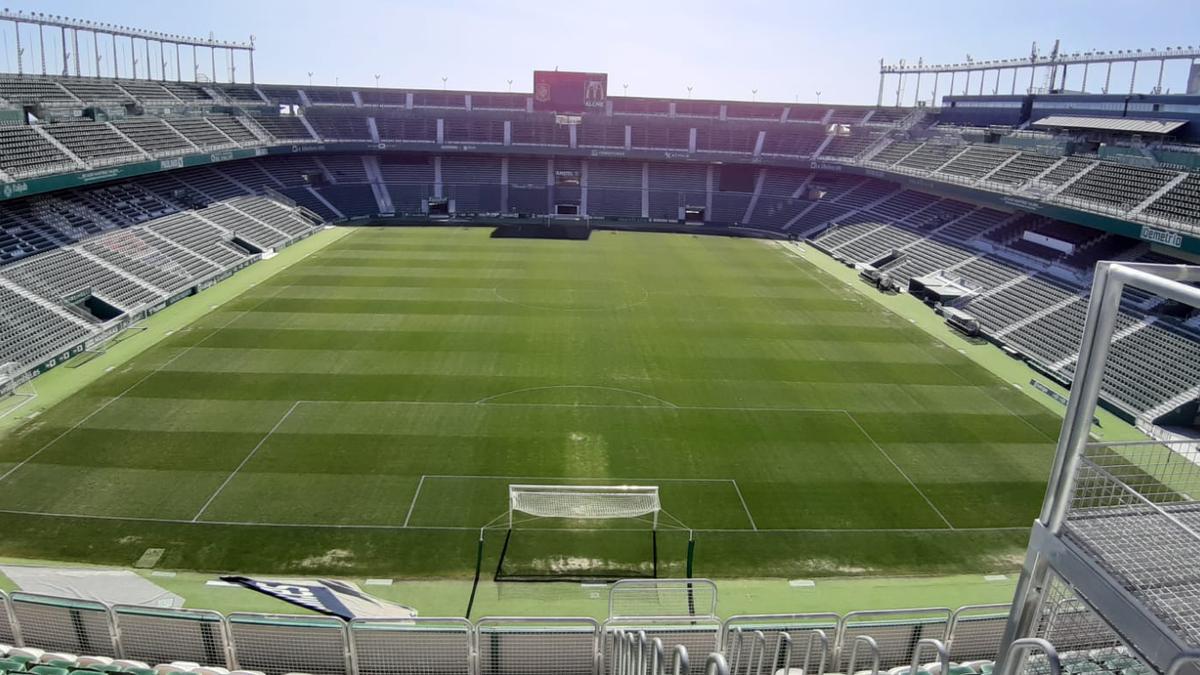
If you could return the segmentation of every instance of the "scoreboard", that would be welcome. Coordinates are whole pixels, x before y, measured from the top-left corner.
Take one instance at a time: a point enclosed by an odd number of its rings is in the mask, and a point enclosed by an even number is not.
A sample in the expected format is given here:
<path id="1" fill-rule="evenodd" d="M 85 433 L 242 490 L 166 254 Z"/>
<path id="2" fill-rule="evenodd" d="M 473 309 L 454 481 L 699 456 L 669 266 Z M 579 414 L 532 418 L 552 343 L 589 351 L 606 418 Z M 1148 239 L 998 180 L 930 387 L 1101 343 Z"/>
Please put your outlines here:
<path id="1" fill-rule="evenodd" d="M 534 111 L 544 111 L 568 113 L 578 113 L 604 110 L 607 100 L 607 74 L 561 71 L 534 71 Z"/>

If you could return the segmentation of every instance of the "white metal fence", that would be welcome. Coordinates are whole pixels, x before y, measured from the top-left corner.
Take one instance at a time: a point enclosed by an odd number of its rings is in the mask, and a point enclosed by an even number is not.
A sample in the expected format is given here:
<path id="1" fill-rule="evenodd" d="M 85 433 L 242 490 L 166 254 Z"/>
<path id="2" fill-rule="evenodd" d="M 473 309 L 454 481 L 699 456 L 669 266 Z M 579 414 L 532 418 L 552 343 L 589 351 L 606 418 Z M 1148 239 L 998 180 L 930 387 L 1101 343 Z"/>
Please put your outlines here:
<path id="1" fill-rule="evenodd" d="M 666 675 L 679 667 L 679 675 L 700 675 L 715 665 L 705 659 L 711 653 L 723 653 L 736 674 L 773 673 L 786 666 L 817 674 L 848 664 L 857 644 L 857 666 L 869 668 L 876 655 L 882 667 L 909 664 L 923 638 L 943 642 L 955 660 L 995 658 L 1008 608 L 1002 605 L 863 612 L 731 616 L 723 621 L 713 616 L 637 617 L 614 618 L 602 623 L 590 618 L 486 617 L 473 623 L 463 618 L 363 619 L 346 622 L 334 617 L 239 613 L 117 605 L 16 592 L 0 594 L 0 643 L 85 655 L 110 656 L 156 663 L 187 661 L 209 666 L 262 671 L 268 675 L 301 672 L 316 675 L 612 675 Z"/>

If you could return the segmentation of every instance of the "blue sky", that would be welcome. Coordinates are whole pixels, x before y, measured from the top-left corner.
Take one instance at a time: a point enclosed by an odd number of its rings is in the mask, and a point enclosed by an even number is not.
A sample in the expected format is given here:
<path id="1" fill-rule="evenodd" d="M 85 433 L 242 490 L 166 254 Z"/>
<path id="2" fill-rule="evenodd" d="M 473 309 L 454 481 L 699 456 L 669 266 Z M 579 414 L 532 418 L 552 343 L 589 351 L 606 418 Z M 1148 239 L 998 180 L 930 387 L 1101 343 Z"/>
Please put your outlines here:
<path id="1" fill-rule="evenodd" d="M 314 83 L 372 85 L 377 72 L 382 86 L 442 88 L 444 76 L 450 89 L 499 90 L 530 90 L 534 68 L 609 72 L 610 93 L 655 96 L 686 96 L 690 84 L 695 98 L 813 101 L 820 90 L 822 102 L 874 103 L 878 85 L 878 59 L 945 62 L 1027 55 L 1034 40 L 1047 52 L 1057 37 L 1068 51 L 1200 45 L 1200 1 L 1041 0 L 889 2 L 870 0 L 836 2 L 732 0 L 563 2 L 454 0 L 413 2 L 396 0 L 159 0 L 42 0 L 23 4 L 9 0 L 8 7 L 176 33 L 243 41 L 255 34 L 257 81 L 305 83 L 311 70 Z M 0 70 L 16 71 L 13 29 L 8 25 L 3 36 Z M 40 68 L 36 43 L 24 34 L 26 70 Z M 1165 86 L 1181 89 L 1186 65 L 1168 66 Z M 1138 90 L 1148 89 L 1157 77 L 1157 67 L 1139 68 Z M 56 36 L 48 34 L 47 55 L 52 72 L 61 58 Z M 1129 70 L 1114 71 L 1113 80 L 1128 88 Z M 909 105 L 915 92 L 911 81 L 903 96 Z M 931 81 L 922 81 L 922 98 L 928 98 Z M 884 99 L 895 101 L 894 84 Z M 1102 78 L 1091 75 L 1089 90 Z M 242 63 L 238 79 L 249 77 Z M 192 67 L 185 56 L 184 73 Z"/>

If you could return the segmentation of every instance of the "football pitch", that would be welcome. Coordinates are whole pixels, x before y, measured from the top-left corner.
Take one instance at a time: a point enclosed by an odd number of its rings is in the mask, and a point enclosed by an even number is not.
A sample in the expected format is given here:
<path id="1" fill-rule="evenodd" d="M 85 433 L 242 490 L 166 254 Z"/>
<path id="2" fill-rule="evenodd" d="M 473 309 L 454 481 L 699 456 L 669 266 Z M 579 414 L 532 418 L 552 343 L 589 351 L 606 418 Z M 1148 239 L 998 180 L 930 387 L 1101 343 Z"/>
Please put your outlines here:
<path id="1" fill-rule="evenodd" d="M 481 528 L 506 511 L 509 483 L 657 485 L 667 517 L 654 552 L 643 523 L 529 522 L 512 540 L 505 564 L 555 571 L 610 567 L 645 573 L 657 555 L 660 576 L 682 575 L 688 528 L 695 538 L 695 574 L 715 577 L 982 572 L 1015 567 L 1041 502 L 1060 419 L 956 351 L 771 242 L 684 235 L 595 232 L 587 242 L 490 238 L 487 229 L 361 229 L 349 234 L 208 314 L 3 438 L 0 446 L 0 551 L 2 555 L 128 564 L 149 548 L 166 549 L 159 567 L 268 573 L 337 573 L 407 577 L 470 575 Z M 498 565 L 504 532 L 489 529 L 484 548 L 485 574 Z"/>

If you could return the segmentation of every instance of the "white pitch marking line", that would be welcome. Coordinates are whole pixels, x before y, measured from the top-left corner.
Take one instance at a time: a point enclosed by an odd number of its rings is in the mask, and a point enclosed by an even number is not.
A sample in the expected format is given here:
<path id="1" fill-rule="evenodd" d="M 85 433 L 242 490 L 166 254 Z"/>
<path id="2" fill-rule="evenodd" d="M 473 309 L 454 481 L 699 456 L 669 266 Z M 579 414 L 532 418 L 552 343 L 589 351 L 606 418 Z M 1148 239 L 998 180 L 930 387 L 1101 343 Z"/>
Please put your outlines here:
<path id="1" fill-rule="evenodd" d="M 542 480 L 563 482 L 561 481 L 601 481 L 614 482 L 619 481 L 642 482 L 730 482 L 732 479 L 722 478 L 718 479 L 696 478 L 660 478 L 639 476 L 635 478 L 626 478 L 607 476 L 602 477 L 574 476 L 567 477 L 557 476 L 531 476 L 509 475 L 465 475 L 443 474 L 425 474 L 422 478 L 437 479 L 486 479 L 509 480 Z"/>
<path id="2" fill-rule="evenodd" d="M 422 475 L 420 479 L 404 521 L 403 527 L 408 528 L 410 520 L 414 510 L 426 477 L 425 475 Z"/>
<path id="3" fill-rule="evenodd" d="M 197 522 L 204 513 L 225 488 L 241 470 L 255 455 L 276 430 L 278 430 L 291 415 L 304 401 L 296 401 L 267 433 L 260 440 L 241 462 L 226 478 L 223 482 L 208 499 L 192 519 L 192 522 Z"/>
<path id="4" fill-rule="evenodd" d="M 736 480 L 737 479 L 729 479 L 733 486 L 743 507 L 751 525 L 753 531 L 758 531 L 757 526 L 740 489 Z"/>
<path id="5" fill-rule="evenodd" d="M 266 302 L 269 297 L 259 302 L 255 307 L 244 311 L 234 317 L 217 329 L 181 351 L 151 371 L 114 397 L 99 406 L 93 411 L 79 420 L 70 427 L 4 473 L 0 475 L 0 482 L 2 482 L 60 440 L 77 429 L 90 419 L 107 408 L 154 375 L 215 335 L 227 328 L 233 323 Z M 276 294 L 284 289 L 282 287 Z"/>
<path id="6" fill-rule="evenodd" d="M 531 387 L 504 392 L 479 399 L 475 403 L 480 405 L 489 403 L 502 397 L 512 395 L 537 391 L 563 389 L 582 389 L 610 391 L 631 394 L 652 400 L 671 408 L 678 408 L 679 406 L 667 400 L 648 394 L 633 390 L 616 387 L 593 385 L 550 385 L 552 386 Z M 574 404 L 549 404 L 570 407 L 574 407 Z M 646 407 L 644 406 L 629 406 L 633 407 Z"/>
<path id="7" fill-rule="evenodd" d="M 956 529 L 941 511 L 937 508 L 924 491 L 921 490 L 911 478 L 877 442 L 873 438 L 851 413 L 847 411 L 844 413 L 868 440 L 884 457 L 923 499 L 927 504 L 946 524 L 949 529 Z"/>
<path id="8" fill-rule="evenodd" d="M 406 529 L 399 525 L 316 523 L 280 523 L 276 522 L 208 520 L 195 522 L 180 518 L 175 519 L 127 516 L 112 516 L 6 509 L 0 509 L 0 514 L 73 519 L 208 526 L 344 529 L 390 530 L 395 531 Z M 932 528 L 769 528 L 756 530 L 758 534 L 787 533 L 950 533 L 946 527 Z M 974 527 L 956 528 L 954 532 L 1028 532 L 1029 526 L 1005 527 Z M 645 531 L 645 528 L 540 528 L 549 531 L 580 532 Z M 463 531 L 478 532 L 480 527 L 450 526 L 409 526 L 410 530 L 443 531 Z M 694 532 L 734 533 L 754 531 L 747 528 L 695 528 Z"/>

